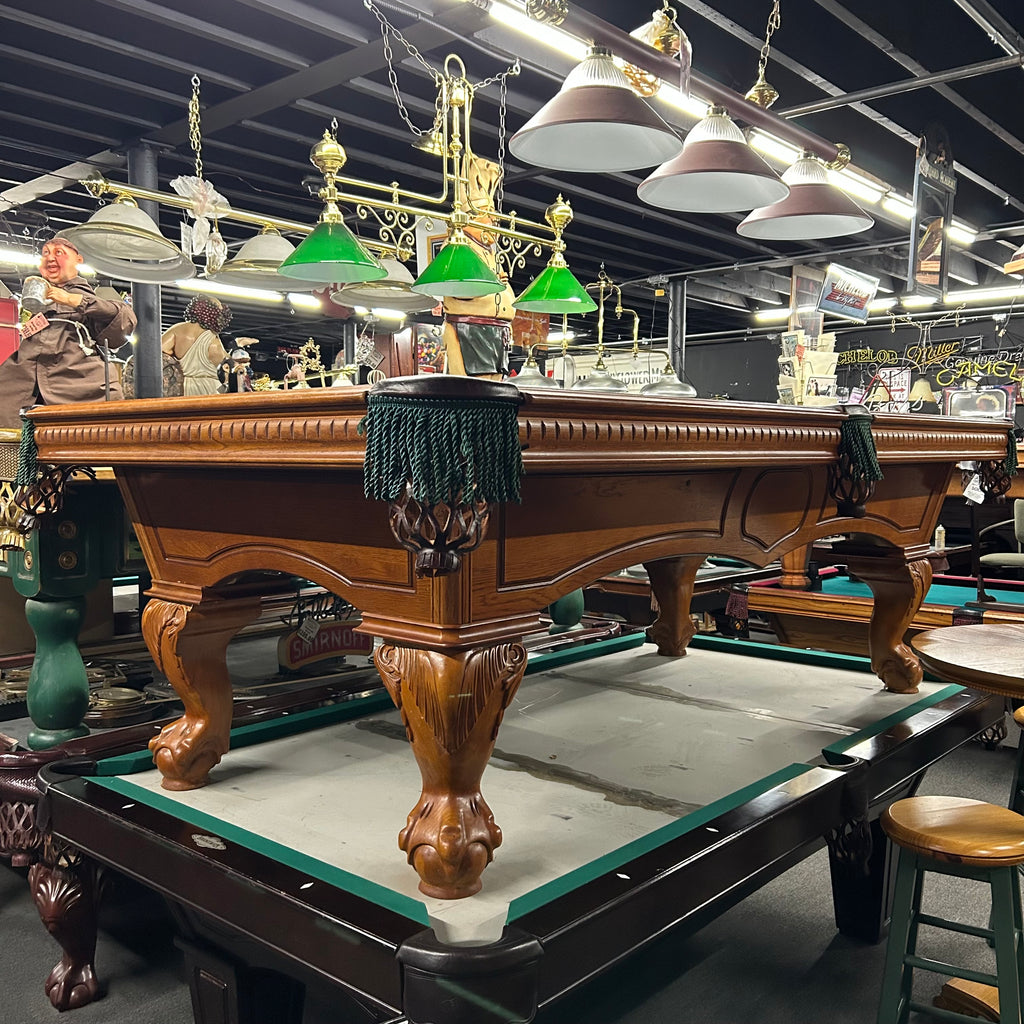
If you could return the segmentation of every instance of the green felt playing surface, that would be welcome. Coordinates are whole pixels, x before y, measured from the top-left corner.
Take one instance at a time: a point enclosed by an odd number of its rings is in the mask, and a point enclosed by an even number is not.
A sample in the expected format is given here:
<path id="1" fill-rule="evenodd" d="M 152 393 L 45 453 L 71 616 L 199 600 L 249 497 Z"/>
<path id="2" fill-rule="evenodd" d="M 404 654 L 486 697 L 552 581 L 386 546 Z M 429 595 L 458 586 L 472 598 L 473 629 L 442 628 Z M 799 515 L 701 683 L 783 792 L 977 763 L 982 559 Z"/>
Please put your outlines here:
<path id="1" fill-rule="evenodd" d="M 933 584 L 925 596 L 924 604 L 960 606 L 976 599 L 976 590 L 971 586 L 961 586 L 938 584 Z M 866 584 L 845 578 L 836 578 L 823 581 L 823 593 L 830 596 L 871 598 L 871 591 Z M 1024 608 L 1024 591 L 995 589 L 986 586 L 986 593 L 996 601 L 1019 604 Z"/>

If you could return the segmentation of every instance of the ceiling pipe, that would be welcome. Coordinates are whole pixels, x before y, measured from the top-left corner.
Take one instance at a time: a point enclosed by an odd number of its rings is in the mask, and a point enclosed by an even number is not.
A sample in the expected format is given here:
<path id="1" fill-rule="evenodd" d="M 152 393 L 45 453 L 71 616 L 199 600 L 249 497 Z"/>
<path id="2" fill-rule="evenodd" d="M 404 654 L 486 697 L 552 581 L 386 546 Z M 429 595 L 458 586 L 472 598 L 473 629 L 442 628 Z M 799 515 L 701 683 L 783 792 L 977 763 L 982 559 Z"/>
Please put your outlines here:
<path id="1" fill-rule="evenodd" d="M 1024 65 L 1024 53 L 963 66 L 944 71 L 856 91 L 778 111 L 780 117 L 791 118 L 838 108 L 855 103 L 902 94 L 938 84 L 980 76 Z"/>
<path id="2" fill-rule="evenodd" d="M 748 101 L 743 96 L 692 69 L 690 75 L 691 91 L 710 104 L 724 106 L 732 117 L 746 124 L 758 127 L 800 149 L 808 150 L 830 164 L 840 156 L 839 146 Z M 680 65 L 674 58 L 664 55 L 600 18 L 569 3 L 568 10 L 558 27 L 579 37 L 607 47 L 618 57 L 671 83 L 679 81 Z"/>

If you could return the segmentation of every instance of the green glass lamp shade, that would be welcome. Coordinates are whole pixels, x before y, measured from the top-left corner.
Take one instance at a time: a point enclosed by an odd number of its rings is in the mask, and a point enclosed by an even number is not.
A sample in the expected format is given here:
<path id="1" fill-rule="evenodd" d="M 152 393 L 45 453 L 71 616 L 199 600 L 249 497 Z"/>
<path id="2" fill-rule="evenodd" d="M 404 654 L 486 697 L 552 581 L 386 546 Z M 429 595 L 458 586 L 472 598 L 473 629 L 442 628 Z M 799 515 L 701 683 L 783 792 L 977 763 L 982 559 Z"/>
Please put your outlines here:
<path id="1" fill-rule="evenodd" d="M 287 277 L 326 284 L 335 283 L 344 284 L 377 280 L 387 277 L 387 272 L 342 222 L 321 222 L 279 266 L 278 273 Z"/>
<path id="2" fill-rule="evenodd" d="M 597 309 L 597 304 L 567 267 L 549 266 L 534 279 L 513 303 L 513 307 L 527 312 L 550 313 L 586 313 Z"/>
<path id="3" fill-rule="evenodd" d="M 430 263 L 411 286 L 413 291 L 439 298 L 447 297 L 468 299 L 497 294 L 505 289 L 505 285 L 477 252 L 468 243 L 448 242 Z"/>

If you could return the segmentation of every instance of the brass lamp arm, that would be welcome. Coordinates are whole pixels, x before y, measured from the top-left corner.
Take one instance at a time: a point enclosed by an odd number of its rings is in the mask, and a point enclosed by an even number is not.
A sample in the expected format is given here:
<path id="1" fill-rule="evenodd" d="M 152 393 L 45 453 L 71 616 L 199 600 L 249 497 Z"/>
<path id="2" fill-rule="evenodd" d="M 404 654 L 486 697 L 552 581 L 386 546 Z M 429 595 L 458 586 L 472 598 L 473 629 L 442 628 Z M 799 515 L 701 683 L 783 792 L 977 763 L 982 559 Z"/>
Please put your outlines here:
<path id="1" fill-rule="evenodd" d="M 152 201 L 162 205 L 187 210 L 192 209 L 192 202 L 182 197 L 129 184 L 113 183 L 101 177 L 91 177 L 80 182 L 96 199 L 108 194 L 125 195 L 135 199 Z M 230 207 L 229 209 L 218 208 L 210 212 L 214 218 L 254 224 L 263 227 L 271 227 L 283 232 L 309 234 L 312 228 L 309 224 Z M 372 239 L 364 239 L 363 245 L 388 255 L 395 255 L 395 246 Z"/>

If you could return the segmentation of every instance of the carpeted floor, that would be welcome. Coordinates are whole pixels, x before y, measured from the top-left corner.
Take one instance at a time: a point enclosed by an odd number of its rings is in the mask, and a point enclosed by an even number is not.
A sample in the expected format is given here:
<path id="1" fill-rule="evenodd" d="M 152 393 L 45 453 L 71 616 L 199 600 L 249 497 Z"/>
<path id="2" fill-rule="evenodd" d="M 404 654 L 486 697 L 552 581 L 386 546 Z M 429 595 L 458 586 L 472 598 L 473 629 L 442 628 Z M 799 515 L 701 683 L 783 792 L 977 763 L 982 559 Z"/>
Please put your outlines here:
<path id="1" fill-rule="evenodd" d="M 873 1024 L 885 946 L 867 946 L 837 935 L 833 922 L 827 856 L 821 850 L 688 939 L 669 936 L 577 994 L 541 1012 L 541 1024 L 757 1024 Z M 105 987 L 105 998 L 63 1017 L 72 1024 L 186 1024 L 193 1020 L 180 954 L 173 944 L 173 929 L 161 900 L 126 882 L 114 888 L 104 908 L 96 964 Z M 41 926 L 28 895 L 25 873 L 0 865 L 0 1020 L 7 1024 L 35 1024 L 58 1019 L 42 991 L 45 977 L 60 949 Z M 1006 745 L 993 752 L 971 743 L 948 757 L 926 775 L 921 792 L 969 796 L 1005 803 L 1013 770 L 1013 750 Z M 967 883 L 934 879 L 925 900 L 934 912 L 984 925 L 988 910 L 979 890 Z M 923 928 L 920 952 L 991 970 L 992 955 L 982 940 Z M 370 1019 L 327 990 L 308 992 L 304 1024 L 359 1024 Z M 938 992 L 940 978 L 927 978 L 920 994 Z"/>

